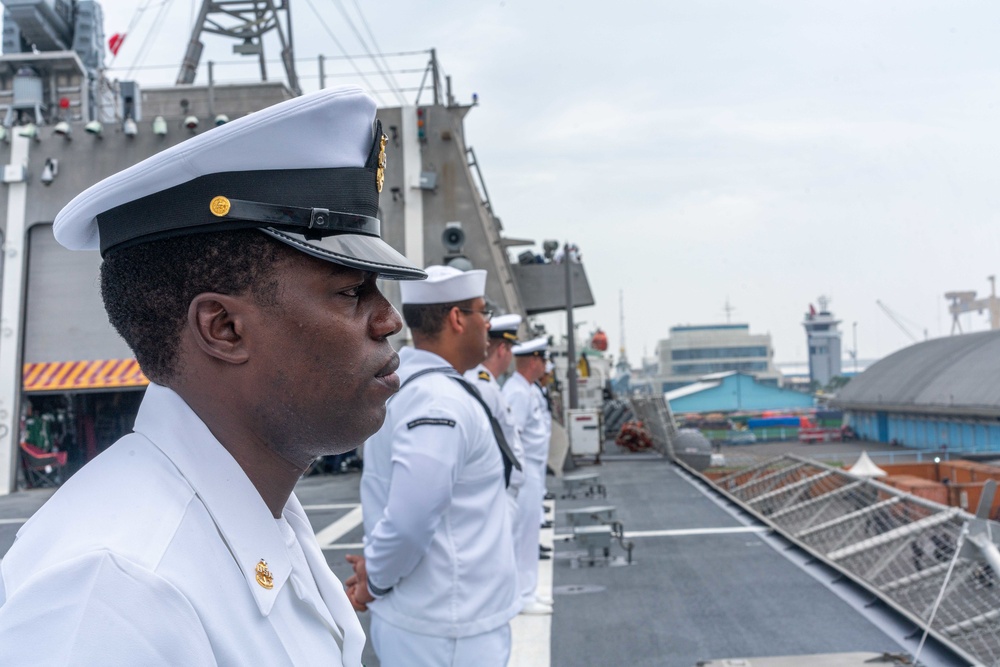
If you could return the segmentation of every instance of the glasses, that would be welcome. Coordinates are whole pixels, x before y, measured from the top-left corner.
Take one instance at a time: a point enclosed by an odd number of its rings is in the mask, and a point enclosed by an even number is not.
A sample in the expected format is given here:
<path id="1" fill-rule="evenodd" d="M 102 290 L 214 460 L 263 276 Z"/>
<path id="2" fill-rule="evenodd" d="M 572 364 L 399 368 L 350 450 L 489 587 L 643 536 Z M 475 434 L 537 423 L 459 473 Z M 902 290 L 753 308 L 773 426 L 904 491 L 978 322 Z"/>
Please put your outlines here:
<path id="1" fill-rule="evenodd" d="M 483 318 L 485 322 L 489 322 L 494 314 L 494 311 L 490 309 L 479 310 L 475 310 L 458 307 L 461 312 L 470 314 L 475 313 L 480 314 Z"/>

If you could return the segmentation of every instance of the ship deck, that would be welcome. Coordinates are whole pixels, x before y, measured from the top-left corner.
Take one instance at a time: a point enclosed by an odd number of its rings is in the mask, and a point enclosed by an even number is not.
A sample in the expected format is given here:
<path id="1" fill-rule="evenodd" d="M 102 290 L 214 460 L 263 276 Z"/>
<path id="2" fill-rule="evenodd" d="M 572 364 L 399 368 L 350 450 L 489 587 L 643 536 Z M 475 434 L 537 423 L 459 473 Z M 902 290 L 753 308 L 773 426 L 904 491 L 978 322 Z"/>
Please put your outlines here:
<path id="1" fill-rule="evenodd" d="M 512 666 L 555 667 L 620 664 L 692 667 L 702 661 L 738 658 L 857 652 L 914 653 L 919 639 L 912 624 L 872 600 L 870 595 L 767 529 L 688 472 L 656 455 L 606 456 L 600 465 L 586 464 L 569 474 L 595 472 L 606 491 L 606 497 L 563 498 L 563 481 L 549 476 L 555 528 L 543 533 L 543 540 L 554 544 L 554 559 L 542 562 L 541 587 L 550 589 L 555 602 L 555 615 L 515 618 Z M 357 473 L 304 478 L 296 489 L 334 572 L 343 579 L 351 574 L 343 555 L 360 551 L 362 535 Z M 627 565 L 624 550 L 613 542 L 610 561 L 589 565 L 583 551 L 573 541 L 566 511 L 592 505 L 614 505 L 627 539 L 634 544 L 632 563 Z M 20 525 L 43 503 L 51 491 L 24 491 L 0 498 L 0 555 L 7 552 Z M 924 665 L 960 665 L 947 651 L 930 640 L 920 658 Z M 369 646 L 365 654 L 365 665 L 379 664 Z M 837 444 L 847 457 L 855 447 Z"/>

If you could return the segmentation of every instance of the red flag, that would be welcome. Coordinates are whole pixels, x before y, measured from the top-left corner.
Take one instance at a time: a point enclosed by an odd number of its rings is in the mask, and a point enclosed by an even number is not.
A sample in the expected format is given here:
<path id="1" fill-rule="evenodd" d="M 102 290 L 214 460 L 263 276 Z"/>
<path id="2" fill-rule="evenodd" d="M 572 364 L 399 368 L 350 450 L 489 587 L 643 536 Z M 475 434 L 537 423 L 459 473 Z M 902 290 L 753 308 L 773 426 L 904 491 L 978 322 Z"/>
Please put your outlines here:
<path id="1" fill-rule="evenodd" d="M 116 33 L 110 37 L 109 42 L 109 49 L 112 54 L 116 56 L 126 36 L 126 33 Z"/>

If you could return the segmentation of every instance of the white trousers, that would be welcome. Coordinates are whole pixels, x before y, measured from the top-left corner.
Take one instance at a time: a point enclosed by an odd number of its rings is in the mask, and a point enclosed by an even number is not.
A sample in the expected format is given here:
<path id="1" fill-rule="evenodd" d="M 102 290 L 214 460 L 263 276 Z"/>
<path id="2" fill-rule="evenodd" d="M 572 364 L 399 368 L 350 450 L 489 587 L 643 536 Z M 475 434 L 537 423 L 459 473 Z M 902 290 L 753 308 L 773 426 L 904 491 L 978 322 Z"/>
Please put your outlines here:
<path id="1" fill-rule="evenodd" d="M 508 623 L 492 631 L 467 637 L 456 638 L 440 637 L 410 632 L 382 620 L 377 615 L 371 614 L 370 639 L 382 667 L 505 667 L 509 661 L 511 649 L 511 631 Z"/>
<path id="2" fill-rule="evenodd" d="M 544 468 L 528 461 L 524 466 L 525 480 L 517 495 L 517 513 L 513 527 L 517 570 L 519 579 L 518 590 L 523 603 L 527 604 L 534 601 L 538 575 L 540 535 L 540 524 L 542 520 L 542 505 L 545 487 L 543 473 Z"/>

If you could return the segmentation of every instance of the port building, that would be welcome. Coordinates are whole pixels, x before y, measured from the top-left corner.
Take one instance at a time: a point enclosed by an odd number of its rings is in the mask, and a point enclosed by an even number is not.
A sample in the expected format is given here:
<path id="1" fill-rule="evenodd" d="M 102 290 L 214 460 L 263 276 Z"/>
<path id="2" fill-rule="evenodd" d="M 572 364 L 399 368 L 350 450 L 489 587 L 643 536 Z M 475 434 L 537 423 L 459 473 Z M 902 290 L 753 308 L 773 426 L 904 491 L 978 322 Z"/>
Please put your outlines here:
<path id="1" fill-rule="evenodd" d="M 842 375 L 841 350 L 841 335 L 838 327 L 840 323 L 828 309 L 828 297 L 819 297 L 820 310 L 817 312 L 814 306 L 810 305 L 803 323 L 807 335 L 809 375 L 810 380 L 820 387 L 828 385 L 833 378 Z"/>
<path id="2" fill-rule="evenodd" d="M 670 338 L 658 341 L 656 351 L 658 362 L 658 380 L 662 386 L 661 391 L 670 391 L 697 382 L 705 375 L 734 371 L 751 375 L 761 384 L 776 387 L 781 386 L 782 375 L 773 363 L 773 348 L 770 334 L 751 334 L 748 324 L 727 324 L 673 326 L 670 330 Z"/>
<path id="3" fill-rule="evenodd" d="M 924 341 L 903 349 L 879 361 L 854 378 L 840 390 L 832 405 L 843 410 L 850 424 L 861 438 L 915 448 L 946 448 L 951 451 L 974 452 L 1000 452 L 1000 331 L 986 331 Z"/>
<path id="4" fill-rule="evenodd" d="M 800 410 L 814 408 L 814 400 L 812 395 L 762 382 L 750 374 L 732 371 L 704 375 L 697 382 L 666 392 L 666 398 L 674 414 L 780 410 Z"/>

